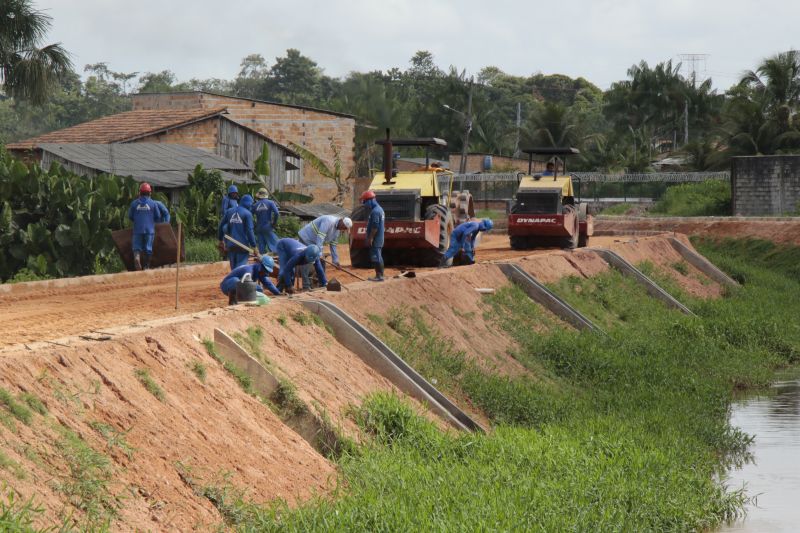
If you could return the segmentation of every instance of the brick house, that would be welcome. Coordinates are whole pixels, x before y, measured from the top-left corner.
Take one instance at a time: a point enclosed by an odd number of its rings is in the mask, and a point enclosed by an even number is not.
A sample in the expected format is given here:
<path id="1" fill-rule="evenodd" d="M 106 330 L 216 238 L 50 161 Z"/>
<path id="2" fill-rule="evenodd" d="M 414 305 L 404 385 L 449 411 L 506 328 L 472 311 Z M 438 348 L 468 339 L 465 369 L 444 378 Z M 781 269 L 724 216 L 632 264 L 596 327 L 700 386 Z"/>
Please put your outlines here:
<path id="1" fill-rule="evenodd" d="M 180 145 L 203 150 L 252 168 L 264 145 L 268 146 L 270 153 L 270 185 L 273 190 L 280 190 L 288 183 L 301 182 L 300 161 L 297 154 L 263 134 L 231 120 L 224 108 L 190 109 L 135 110 L 105 117 L 7 145 L 7 150 L 17 157 L 42 161 L 42 146 L 48 144 L 64 145 L 69 144 L 151 143 Z"/>
<path id="2" fill-rule="evenodd" d="M 291 141 L 302 146 L 318 156 L 330 166 L 333 161 L 333 152 L 329 143 L 332 138 L 340 153 L 343 176 L 349 176 L 355 167 L 354 143 L 355 139 L 355 116 L 303 106 L 276 103 L 199 91 L 191 92 L 137 94 L 132 97 L 134 111 L 155 110 L 191 110 L 198 111 L 225 108 L 229 119 L 241 125 L 268 136 L 276 142 L 288 146 Z M 316 201 L 331 201 L 335 194 L 335 184 L 301 161 L 299 165 L 302 181 L 288 183 L 285 189 L 315 196 Z"/>

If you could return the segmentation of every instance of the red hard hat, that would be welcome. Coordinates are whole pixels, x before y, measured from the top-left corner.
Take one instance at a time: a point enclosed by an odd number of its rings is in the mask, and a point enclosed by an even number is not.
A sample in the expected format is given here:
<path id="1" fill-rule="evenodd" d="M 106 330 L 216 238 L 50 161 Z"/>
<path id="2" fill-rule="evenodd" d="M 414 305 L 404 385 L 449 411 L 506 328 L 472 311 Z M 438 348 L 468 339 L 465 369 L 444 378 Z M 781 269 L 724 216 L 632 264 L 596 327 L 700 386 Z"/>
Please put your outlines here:
<path id="1" fill-rule="evenodd" d="M 140 185 L 140 186 L 139 190 L 140 194 L 148 194 L 152 192 L 152 189 L 150 184 L 146 182 L 145 182 Z"/>
<path id="2" fill-rule="evenodd" d="M 376 197 L 375 193 L 371 190 L 367 190 L 361 195 L 360 200 L 363 202 L 368 200 L 373 199 Z"/>

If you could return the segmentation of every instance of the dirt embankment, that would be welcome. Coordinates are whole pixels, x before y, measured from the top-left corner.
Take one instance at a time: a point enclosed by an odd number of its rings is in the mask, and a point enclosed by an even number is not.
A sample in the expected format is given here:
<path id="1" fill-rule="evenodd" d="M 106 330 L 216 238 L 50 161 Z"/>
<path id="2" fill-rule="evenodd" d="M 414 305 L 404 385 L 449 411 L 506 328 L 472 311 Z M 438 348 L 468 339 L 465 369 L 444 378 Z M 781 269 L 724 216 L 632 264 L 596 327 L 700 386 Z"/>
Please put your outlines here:
<path id="1" fill-rule="evenodd" d="M 109 497 L 120 497 L 113 529 L 182 530 L 221 523 L 222 517 L 207 495 L 226 484 L 245 491 L 247 498 L 260 503 L 282 497 L 293 503 L 329 490 L 336 482 L 336 469 L 262 403 L 244 392 L 230 374 L 208 354 L 201 341 L 212 337 L 215 326 L 229 333 L 259 328 L 258 355 L 272 371 L 295 384 L 299 398 L 312 409 L 326 414 L 347 435 L 358 436 L 347 411 L 372 391 L 396 389 L 335 340 L 327 330 L 306 317 L 307 312 L 294 300 L 276 299 L 267 307 L 213 309 L 203 313 L 110 331 L 109 340 L 87 341 L 65 335 L 102 327 L 105 314 L 93 315 L 94 299 L 63 314 L 56 331 L 26 327 L 46 317 L 34 317 L 10 327 L 4 318 L 1 329 L 6 347 L 0 355 L 0 385 L 16 397 L 29 392 L 47 407 L 47 415 L 34 415 L 29 424 L 7 418 L 0 428 L 0 442 L 11 467 L 0 468 L 0 479 L 27 497 L 33 496 L 47 508 L 41 523 L 52 524 L 71 510 L 79 519 L 85 515 L 72 504 L 79 503 L 68 489 L 70 480 L 81 473 L 69 470 L 64 427 L 78 435 L 90 448 L 110 457 L 112 473 L 106 483 Z M 516 344 L 484 316 L 484 298 L 475 288 L 501 288 L 509 283 L 494 263 L 420 273 L 416 279 L 392 279 L 382 284 L 364 282 L 347 285 L 341 294 L 317 293 L 304 296 L 330 299 L 369 327 L 371 314 L 382 316 L 391 308 L 405 306 L 420 314 L 427 324 L 451 339 L 453 344 L 488 370 L 508 376 L 527 372 L 512 356 Z M 567 276 L 595 276 L 609 266 L 589 249 L 572 252 L 541 252 L 516 261 L 545 283 Z M 689 277 L 669 266 L 682 260 L 664 238 L 606 239 L 605 244 L 633 262 L 650 261 L 687 290 L 693 286 Z M 132 312 L 122 296 L 140 288 L 137 275 L 124 275 L 119 289 L 112 280 L 85 294 L 116 304 L 122 313 Z M 86 290 L 85 284 L 49 287 L 45 301 L 61 290 Z M 17 331 L 24 331 L 26 342 L 59 339 L 57 344 L 21 344 L 13 341 Z M 160 304 L 151 315 L 138 308 L 135 320 L 160 317 Z M 35 299 L 36 289 L 29 286 L 13 297 Z M 203 278 L 219 266 L 198 267 L 198 280 Z M 145 388 L 142 370 L 158 387 Z M 158 273 L 150 275 L 155 283 L 169 283 Z M 224 304 L 222 297 L 212 296 L 213 306 Z M 162 390 L 164 399 L 158 400 L 152 390 Z M 216 291 L 215 283 L 198 291 Z M 205 369 L 204 381 L 198 376 L 200 367 Z"/>
<path id="2" fill-rule="evenodd" d="M 627 234 L 643 231 L 666 231 L 701 237 L 707 237 L 716 239 L 733 238 L 752 238 L 769 240 L 781 244 L 800 245 L 800 217 L 772 219 L 767 218 L 731 217 L 601 217 L 595 219 L 595 231 L 600 232 L 612 231 Z"/>

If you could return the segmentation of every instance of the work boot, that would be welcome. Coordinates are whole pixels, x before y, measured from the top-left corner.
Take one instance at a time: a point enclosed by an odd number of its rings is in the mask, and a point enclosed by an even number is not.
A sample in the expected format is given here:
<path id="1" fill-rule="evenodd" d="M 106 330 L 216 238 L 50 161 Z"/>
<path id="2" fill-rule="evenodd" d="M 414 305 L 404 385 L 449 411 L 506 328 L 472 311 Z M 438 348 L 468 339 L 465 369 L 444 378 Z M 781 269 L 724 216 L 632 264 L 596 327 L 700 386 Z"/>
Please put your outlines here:
<path id="1" fill-rule="evenodd" d="M 142 269 L 145 270 L 149 269 L 150 267 L 151 254 L 150 254 L 145 253 L 142 262 Z"/>
<path id="2" fill-rule="evenodd" d="M 134 252 L 133 257 L 133 261 L 135 270 L 138 271 L 142 271 L 141 256 L 140 252 Z"/>
<path id="3" fill-rule="evenodd" d="M 232 290 L 228 292 L 229 300 L 228 305 L 234 305 L 238 304 L 238 301 L 235 288 Z"/>
<path id="4" fill-rule="evenodd" d="M 445 256 L 443 256 L 438 267 L 439 268 L 446 268 L 449 266 L 448 263 L 448 258 Z"/>
<path id="5" fill-rule="evenodd" d="M 376 276 L 368 278 L 369 281 L 380 282 L 384 281 L 383 273 L 384 269 L 383 263 L 373 263 L 376 272 Z"/>

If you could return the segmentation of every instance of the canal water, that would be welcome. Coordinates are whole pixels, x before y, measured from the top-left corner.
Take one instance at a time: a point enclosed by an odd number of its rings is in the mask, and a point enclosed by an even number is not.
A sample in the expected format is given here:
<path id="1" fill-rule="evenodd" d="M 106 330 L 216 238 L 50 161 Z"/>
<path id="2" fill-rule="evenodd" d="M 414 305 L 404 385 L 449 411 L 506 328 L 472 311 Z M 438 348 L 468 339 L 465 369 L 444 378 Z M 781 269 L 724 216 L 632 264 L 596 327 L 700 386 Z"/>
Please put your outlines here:
<path id="1" fill-rule="evenodd" d="M 747 514 L 743 519 L 722 528 L 722 532 L 800 532 L 800 378 L 774 384 L 769 394 L 744 400 L 734 404 L 730 423 L 756 438 L 749 451 L 753 454 L 753 461 L 729 473 L 726 483 L 733 490 L 745 485 L 749 496 L 755 500 L 747 506 Z"/>

